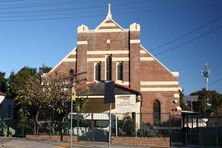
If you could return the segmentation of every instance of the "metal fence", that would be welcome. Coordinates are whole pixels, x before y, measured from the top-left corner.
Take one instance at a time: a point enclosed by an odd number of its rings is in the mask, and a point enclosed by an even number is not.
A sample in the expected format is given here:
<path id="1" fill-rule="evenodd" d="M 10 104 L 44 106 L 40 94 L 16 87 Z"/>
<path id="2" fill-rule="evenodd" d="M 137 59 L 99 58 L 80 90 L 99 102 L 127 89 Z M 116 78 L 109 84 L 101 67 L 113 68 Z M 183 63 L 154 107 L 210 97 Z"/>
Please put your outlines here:
<path id="1" fill-rule="evenodd" d="M 186 146 L 190 146 L 195 147 L 195 146 L 202 147 L 222 147 L 222 117 L 214 117 L 204 116 L 192 115 L 188 115 L 190 116 L 186 116 L 183 120 L 183 126 L 182 131 L 183 135 L 183 139 L 182 143 Z"/>
<path id="2" fill-rule="evenodd" d="M 154 114 L 150 113 L 112 113 L 112 123 L 111 127 L 112 131 L 112 136 L 143 137 L 169 137 L 176 134 L 176 130 L 181 128 L 181 123 L 180 116 L 173 116 L 168 113 L 160 113 L 160 120 L 154 124 L 155 116 Z M 79 140 L 96 141 L 107 141 L 109 133 L 109 113 L 79 113 L 77 114 L 73 114 L 73 130 L 70 129 L 70 119 L 66 118 L 62 124 L 62 135 L 70 135 L 72 130 L 73 134 L 79 137 Z M 4 121 L 0 122 L 0 134 L 7 136 L 11 135 L 16 136 L 25 137 L 26 134 L 34 134 L 33 130 L 34 126 L 30 120 L 24 129 L 18 126 L 18 122 L 14 119 L 9 120 L 5 119 Z M 54 126 L 52 131 L 53 122 L 49 118 L 54 118 L 52 115 L 51 117 L 47 111 L 41 111 L 39 118 L 38 129 L 36 134 L 57 135 L 61 134 L 59 128 Z M 3 134 L 1 134 L 1 130 Z M 175 138 L 179 136 L 175 136 Z"/>
<path id="3" fill-rule="evenodd" d="M 167 113 L 161 113 L 159 120 L 155 119 L 156 115 L 152 113 L 130 113 L 126 114 L 116 113 L 112 113 L 112 136 L 140 137 L 169 137 L 172 146 L 183 146 L 206 147 L 222 147 L 222 117 L 210 117 L 192 116 L 184 119 L 183 116 L 178 115 L 174 115 Z M 79 127 L 79 136 L 81 140 L 104 141 L 108 141 L 109 118 L 108 113 L 80 113 L 78 118 L 77 116 L 74 117 L 75 121 L 73 123 L 77 123 L 77 118 L 80 122 Z M 77 131 L 78 127 L 74 124 L 74 134 L 77 135 Z"/>
<path id="4" fill-rule="evenodd" d="M 139 137 L 170 137 L 170 141 L 172 146 L 183 146 L 206 147 L 222 147 L 222 117 L 204 117 L 197 115 L 188 115 L 186 116 L 174 115 L 167 113 L 162 113 L 158 115 L 158 116 L 152 113 L 112 113 L 111 119 L 112 121 L 111 130 L 112 128 L 112 136 Z M 54 129 L 52 130 L 53 123 L 49 119 L 48 113 L 42 113 L 42 117 L 41 115 L 38 126 L 38 134 L 57 135 L 61 134 L 64 135 L 70 135 L 71 132 L 75 135 L 79 137 L 79 140 L 94 141 L 108 141 L 109 129 L 109 113 L 83 113 L 73 114 L 73 128 L 71 131 L 70 125 L 70 118 L 67 117 L 62 124 L 62 134 L 61 131 L 58 127 L 54 126 Z M 33 134 L 33 131 L 28 128 L 19 128 L 18 123 L 15 119 L 9 119 L 5 118 L 0 120 L 0 135 L 3 136 L 22 136 L 22 137 L 26 134 Z M 33 126 L 31 123 L 29 126 Z"/>
<path id="5" fill-rule="evenodd" d="M 129 113 L 125 114 L 119 113 L 112 113 L 112 123 L 111 127 L 112 131 L 112 136 L 116 136 L 137 137 L 169 137 L 173 135 L 177 134 L 177 130 L 181 130 L 181 121 L 180 116 L 173 116 L 168 113 L 164 113 L 160 114 L 161 116 L 160 120 L 157 124 L 153 124 L 154 119 L 155 115 L 151 113 Z M 78 124 L 74 124 L 73 130 L 74 134 L 79 136 L 81 140 L 104 141 L 108 141 L 109 123 L 109 113 L 80 113 L 74 115 L 74 123 L 80 123 Z M 67 133 L 69 128 L 68 126 L 63 130 Z M 175 138 L 179 136 L 175 136 L 174 140 Z M 68 121 L 67 124 L 68 125 Z"/>

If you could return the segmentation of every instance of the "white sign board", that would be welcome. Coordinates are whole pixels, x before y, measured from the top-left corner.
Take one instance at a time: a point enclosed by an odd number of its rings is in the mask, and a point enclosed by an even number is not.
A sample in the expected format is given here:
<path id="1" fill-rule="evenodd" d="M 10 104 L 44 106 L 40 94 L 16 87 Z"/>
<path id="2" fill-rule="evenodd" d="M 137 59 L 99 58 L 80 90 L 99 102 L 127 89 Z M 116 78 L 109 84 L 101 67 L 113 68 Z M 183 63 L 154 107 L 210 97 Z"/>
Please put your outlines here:
<path id="1" fill-rule="evenodd" d="M 115 98 L 115 105 L 117 113 L 123 113 L 132 112 L 136 112 L 136 95 L 116 95 Z"/>
<path id="2" fill-rule="evenodd" d="M 1 104 L 5 97 L 5 96 L 0 95 L 0 104 Z"/>

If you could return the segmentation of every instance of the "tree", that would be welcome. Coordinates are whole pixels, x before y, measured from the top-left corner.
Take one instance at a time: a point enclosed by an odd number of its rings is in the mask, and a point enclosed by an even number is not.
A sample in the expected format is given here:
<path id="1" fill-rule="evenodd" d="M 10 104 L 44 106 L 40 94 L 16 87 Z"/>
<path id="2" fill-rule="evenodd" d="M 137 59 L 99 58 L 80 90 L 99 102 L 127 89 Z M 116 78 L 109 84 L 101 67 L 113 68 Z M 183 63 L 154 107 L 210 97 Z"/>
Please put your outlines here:
<path id="1" fill-rule="evenodd" d="M 9 97 L 14 98 L 18 95 L 18 91 L 23 89 L 23 87 L 27 81 L 30 77 L 35 75 L 37 74 L 37 70 L 38 69 L 34 68 L 27 67 L 26 66 L 24 67 L 16 73 L 14 72 L 11 73 L 8 80 L 8 93 L 7 93 Z"/>
<path id="2" fill-rule="evenodd" d="M 87 100 L 88 92 L 87 88 L 83 87 L 79 84 L 77 88 L 78 81 L 76 75 L 72 80 L 74 82 L 70 82 L 71 79 L 65 75 L 55 74 L 47 74 L 43 75 L 43 73 L 48 72 L 51 68 L 44 66 L 38 70 L 27 67 L 22 68 L 18 73 L 11 73 L 9 80 L 9 89 L 8 93 L 15 98 L 17 111 L 17 118 L 19 122 L 19 126 L 23 128 L 28 128 L 32 130 L 34 134 L 38 133 L 38 130 L 43 121 L 50 123 L 49 128 L 50 133 L 57 134 L 57 130 L 60 134 L 62 140 L 62 124 L 64 120 L 68 118 L 68 115 L 70 111 L 71 92 L 71 88 L 74 83 L 76 88 L 77 94 L 77 98 L 74 104 L 75 111 L 79 112 L 84 110 Z M 40 114 L 43 110 L 48 116 L 48 118 L 42 119 Z"/>
<path id="3" fill-rule="evenodd" d="M 24 86 L 25 86 L 30 77 L 37 75 L 37 70 L 34 68 L 27 67 L 23 67 L 21 70 L 16 73 L 12 72 L 8 80 L 8 87 L 7 96 L 9 96 L 11 98 L 15 99 L 14 114 L 15 119 L 19 120 L 18 121 L 18 126 L 22 128 L 23 130 L 27 127 L 28 123 L 28 117 L 30 114 L 28 111 L 28 107 L 29 107 L 26 101 L 25 102 L 26 98 L 24 96 L 20 95 L 24 90 Z"/>
<path id="4" fill-rule="evenodd" d="M 210 98 L 210 102 L 212 106 L 211 108 L 213 113 L 218 116 L 222 116 L 222 108 L 221 110 L 222 106 L 222 94 L 219 93 L 214 90 L 212 90 L 208 92 Z"/>
<path id="5" fill-rule="evenodd" d="M 43 64 L 40 68 L 39 66 L 39 72 L 40 74 L 47 73 L 53 68 L 47 66 Z"/>
<path id="6" fill-rule="evenodd" d="M 28 128 L 32 129 L 33 133 L 37 133 L 39 125 L 38 118 L 40 110 L 44 108 L 45 106 L 45 98 L 42 87 L 41 82 L 41 74 L 49 71 L 51 68 L 44 65 L 43 66 L 39 68 L 39 72 L 38 73 L 36 68 L 24 67 L 16 73 L 12 72 L 8 80 L 8 85 L 9 83 L 7 95 L 8 96 L 15 99 L 15 117 L 19 122 L 18 121 L 18 126 L 24 128 Z"/>
<path id="7" fill-rule="evenodd" d="M 31 129 L 32 130 L 34 134 L 38 133 L 39 125 L 40 125 L 39 118 L 40 111 L 45 109 L 46 107 L 47 109 L 47 102 L 46 98 L 42 85 L 41 80 L 41 76 L 39 75 L 34 75 L 36 76 L 31 76 L 27 81 L 21 90 L 18 90 L 18 94 L 16 98 L 17 102 L 17 105 L 20 105 L 21 107 L 19 110 L 20 124 L 24 122 L 27 126 L 26 127 Z"/>
<path id="8" fill-rule="evenodd" d="M 43 82 L 44 92 L 47 99 L 47 109 L 50 113 L 50 117 L 49 118 L 51 125 L 51 131 L 54 135 L 55 133 L 55 128 L 58 127 L 58 129 L 60 132 L 61 134 L 62 121 L 64 121 L 64 118 L 68 115 L 69 111 L 69 103 L 71 96 L 71 92 L 68 85 L 67 86 L 68 82 L 66 84 L 66 78 L 65 76 L 56 74 L 57 75 L 48 75 L 48 76 L 44 78 Z"/>
<path id="9" fill-rule="evenodd" d="M 7 81 L 5 77 L 5 73 L 4 72 L 0 72 L 0 92 L 1 92 L 5 93 L 6 91 L 6 87 Z"/>
<path id="10" fill-rule="evenodd" d="M 219 93 L 214 90 L 208 90 L 202 89 L 202 90 L 191 93 L 191 95 L 198 95 L 198 101 L 194 102 L 193 101 L 193 105 L 194 111 L 198 112 L 202 114 L 208 115 L 212 114 L 219 115 L 221 116 L 222 114 L 221 110 L 222 102 L 222 94 Z"/>
<path id="11" fill-rule="evenodd" d="M 70 111 L 71 92 L 71 88 L 74 84 L 70 83 L 70 79 L 65 75 L 53 74 L 55 75 L 48 75 L 43 79 L 44 84 L 43 84 L 45 96 L 47 97 L 48 110 L 50 111 L 50 115 L 51 129 L 52 133 L 55 133 L 55 128 L 57 127 L 59 131 L 61 136 L 62 136 L 62 122 L 63 122 L 65 118 L 67 118 Z M 75 85 L 76 87 L 77 97 L 74 103 L 74 107 L 76 112 L 79 112 L 84 111 L 86 105 L 88 94 L 88 88 L 84 87 L 79 86 L 78 88 L 76 83 Z M 77 82 L 76 80 L 74 81 Z"/>

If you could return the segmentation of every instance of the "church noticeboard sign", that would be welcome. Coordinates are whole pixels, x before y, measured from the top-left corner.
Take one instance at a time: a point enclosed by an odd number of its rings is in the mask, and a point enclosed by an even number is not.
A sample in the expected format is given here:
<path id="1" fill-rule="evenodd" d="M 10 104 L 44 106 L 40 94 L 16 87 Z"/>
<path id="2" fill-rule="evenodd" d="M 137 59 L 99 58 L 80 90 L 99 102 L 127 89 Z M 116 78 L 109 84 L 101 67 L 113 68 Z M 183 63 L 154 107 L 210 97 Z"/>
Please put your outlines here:
<path id="1" fill-rule="evenodd" d="M 123 113 L 132 112 L 136 112 L 136 95 L 116 95 L 115 102 L 116 109 L 117 113 Z"/>

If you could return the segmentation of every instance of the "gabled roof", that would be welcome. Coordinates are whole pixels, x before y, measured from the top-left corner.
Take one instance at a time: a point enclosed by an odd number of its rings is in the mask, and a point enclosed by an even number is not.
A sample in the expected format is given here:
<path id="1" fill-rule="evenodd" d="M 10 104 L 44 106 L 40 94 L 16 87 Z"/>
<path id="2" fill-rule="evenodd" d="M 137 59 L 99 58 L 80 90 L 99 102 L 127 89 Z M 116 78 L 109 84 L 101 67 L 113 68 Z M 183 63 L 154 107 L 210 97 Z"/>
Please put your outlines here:
<path id="1" fill-rule="evenodd" d="M 109 3 L 108 6 L 108 12 L 105 20 L 99 25 L 95 28 L 95 31 L 105 31 L 103 32 L 111 30 L 118 31 L 122 31 L 126 30 L 122 27 L 116 22 L 112 19 L 111 9 L 111 5 Z"/>
<path id="2" fill-rule="evenodd" d="M 78 87 L 78 88 L 83 87 L 88 87 L 89 91 L 89 96 L 103 96 L 104 94 L 105 84 L 106 83 L 102 81 L 100 82 L 94 82 L 86 84 L 84 84 Z M 140 95 L 141 93 L 137 91 L 123 86 L 116 83 L 115 82 L 115 87 L 114 92 L 115 90 L 115 95 L 122 95 L 133 94 Z"/>
<path id="3" fill-rule="evenodd" d="M 188 96 L 184 96 L 183 99 L 184 103 L 185 103 L 189 101 L 193 101 L 191 102 L 195 101 L 198 101 L 198 97 L 200 96 L 196 95 L 190 95 Z"/>
<path id="4" fill-rule="evenodd" d="M 140 45 L 140 47 L 154 59 L 165 69 L 171 74 L 174 76 L 177 76 L 178 78 L 179 74 L 178 72 L 172 72 L 162 63 L 153 55 L 152 56 L 151 52 L 148 51 L 144 46 Z"/>
<path id="5" fill-rule="evenodd" d="M 96 31 L 101 30 L 99 31 L 103 30 L 107 30 L 105 31 L 110 30 L 115 30 L 113 29 L 117 30 L 122 31 L 126 30 L 122 27 L 116 22 L 111 18 L 107 18 L 95 28 L 95 31 L 98 30 Z"/>
<path id="6" fill-rule="evenodd" d="M 72 58 L 69 58 L 70 55 L 75 55 L 76 53 L 76 47 L 70 51 L 56 66 L 53 66 L 55 67 L 48 72 L 51 73 L 54 71 L 55 71 L 56 68 L 60 65 L 61 65 L 62 62 L 73 61 L 74 62 Z"/>

